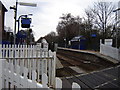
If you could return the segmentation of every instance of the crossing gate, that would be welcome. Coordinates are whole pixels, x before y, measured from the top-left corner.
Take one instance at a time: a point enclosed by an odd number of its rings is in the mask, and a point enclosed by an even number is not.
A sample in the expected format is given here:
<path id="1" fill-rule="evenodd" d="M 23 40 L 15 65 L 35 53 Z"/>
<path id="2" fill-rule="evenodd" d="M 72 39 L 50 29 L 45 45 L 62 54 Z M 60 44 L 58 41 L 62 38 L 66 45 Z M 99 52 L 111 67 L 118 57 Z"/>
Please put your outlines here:
<path id="1" fill-rule="evenodd" d="M 41 47 L 41 44 L 37 44 L 39 45 L 0 45 L 0 73 L 3 73 L 0 76 L 0 89 L 5 88 L 44 88 L 55 87 L 55 72 L 56 56 L 56 52 L 52 52 L 49 50 L 48 52 L 48 48 L 45 46 L 47 48 Z"/>

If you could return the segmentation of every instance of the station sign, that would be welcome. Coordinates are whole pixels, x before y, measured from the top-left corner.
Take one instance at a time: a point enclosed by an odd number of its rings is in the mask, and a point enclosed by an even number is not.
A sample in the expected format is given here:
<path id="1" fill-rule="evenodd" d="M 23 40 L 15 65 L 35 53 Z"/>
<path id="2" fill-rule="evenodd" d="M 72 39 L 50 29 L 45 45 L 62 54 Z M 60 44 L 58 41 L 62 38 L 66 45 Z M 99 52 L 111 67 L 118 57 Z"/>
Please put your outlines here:
<path id="1" fill-rule="evenodd" d="M 21 18 L 21 27 L 24 28 L 30 28 L 31 20 L 31 18 Z"/>

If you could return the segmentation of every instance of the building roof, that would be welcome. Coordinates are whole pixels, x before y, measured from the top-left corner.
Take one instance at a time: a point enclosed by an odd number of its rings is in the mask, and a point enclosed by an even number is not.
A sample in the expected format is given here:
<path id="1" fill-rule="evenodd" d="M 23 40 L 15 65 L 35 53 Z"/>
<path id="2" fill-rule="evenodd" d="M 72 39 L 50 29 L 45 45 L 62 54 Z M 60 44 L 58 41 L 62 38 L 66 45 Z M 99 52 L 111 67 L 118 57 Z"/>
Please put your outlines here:
<path id="1" fill-rule="evenodd" d="M 79 41 L 80 39 L 84 39 L 85 41 L 85 36 L 84 38 L 81 34 L 80 36 L 77 36 L 71 39 L 71 41 Z"/>
<path id="2" fill-rule="evenodd" d="M 2 3 L 0 0 L 0 6 L 1 4 L 5 12 L 7 12 L 8 11 Z"/>

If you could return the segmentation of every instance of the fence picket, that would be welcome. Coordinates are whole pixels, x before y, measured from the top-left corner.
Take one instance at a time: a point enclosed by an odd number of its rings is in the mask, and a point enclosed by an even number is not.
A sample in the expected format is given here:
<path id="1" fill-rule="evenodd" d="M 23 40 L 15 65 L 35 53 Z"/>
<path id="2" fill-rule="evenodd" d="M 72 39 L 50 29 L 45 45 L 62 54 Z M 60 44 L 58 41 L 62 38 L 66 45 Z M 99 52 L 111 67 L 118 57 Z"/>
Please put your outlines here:
<path id="1" fill-rule="evenodd" d="M 73 82 L 72 86 L 72 90 L 77 90 L 75 89 L 80 90 L 81 90 L 80 84 L 79 86 L 77 83 Z"/>
<path id="2" fill-rule="evenodd" d="M 1 54 L 0 52 L 0 58 L 2 58 L 3 54 L 2 45 L 0 43 L 0 50 Z"/>
<path id="3" fill-rule="evenodd" d="M 44 63 L 45 72 L 44 72 L 47 76 L 47 60 L 45 58 Z"/>
<path id="4" fill-rule="evenodd" d="M 28 80 L 27 82 L 28 76 L 27 78 L 28 72 L 28 70 L 25 66 L 24 68 L 24 75 L 23 86 L 24 88 L 28 87 Z"/>
<path id="5" fill-rule="evenodd" d="M 5 48 L 6 48 L 4 44 L 3 47 L 3 56 L 4 58 L 6 53 L 5 52 Z"/>
<path id="6" fill-rule="evenodd" d="M 56 54 L 55 52 L 53 53 L 54 59 L 52 61 L 52 79 L 51 84 L 52 82 L 53 87 L 55 87 L 55 76 L 56 72 L 55 74 L 56 64 L 56 56 L 55 58 Z"/>
<path id="7" fill-rule="evenodd" d="M 48 78 L 49 76 L 48 84 L 51 85 L 51 80 L 52 72 L 51 74 L 52 70 L 52 62 L 50 58 L 48 61 L 49 66 L 48 64 Z"/>
<path id="8" fill-rule="evenodd" d="M 8 79 L 6 79 L 6 88 L 10 88 L 8 87 L 9 85 L 8 86 L 8 82 L 9 84 Z"/>
<path id="9" fill-rule="evenodd" d="M 10 63 L 10 67 L 9 78 L 11 84 L 11 88 L 12 87 L 14 79 L 13 75 L 14 73 L 14 67 L 12 63 Z"/>
<path id="10" fill-rule="evenodd" d="M 8 45 L 6 45 L 6 48 L 5 53 L 6 53 L 5 57 L 8 58 Z"/>
<path id="11" fill-rule="evenodd" d="M 37 64 L 37 81 L 40 82 L 40 75 L 39 77 L 40 73 L 39 71 L 40 65 L 40 64 Z M 37 60 L 37 63 L 40 63 L 40 60 Z"/>
<path id="12" fill-rule="evenodd" d="M 0 77 L 0 89 L 2 89 L 2 80 L 3 76 L 2 76 L 4 68 L 3 65 L 3 59 L 0 59 L 0 74 L 1 72 Z"/>
<path id="13" fill-rule="evenodd" d="M 57 89 L 61 89 L 62 87 L 62 80 L 60 78 L 56 77 L 56 86 L 55 86 Z"/>
<path id="14" fill-rule="evenodd" d="M 42 80 L 43 88 L 47 88 L 48 86 L 47 87 L 48 79 L 48 78 L 46 74 L 44 72 L 42 75 Z"/>
<path id="15" fill-rule="evenodd" d="M 16 77 L 17 87 L 20 88 L 20 67 L 21 66 L 17 65 L 17 70 L 16 75 L 15 79 Z"/>
<path id="16" fill-rule="evenodd" d="M 36 81 L 36 75 L 37 77 L 36 72 L 34 69 L 32 72 L 32 88 L 36 88 L 36 84 L 37 86 Z"/>

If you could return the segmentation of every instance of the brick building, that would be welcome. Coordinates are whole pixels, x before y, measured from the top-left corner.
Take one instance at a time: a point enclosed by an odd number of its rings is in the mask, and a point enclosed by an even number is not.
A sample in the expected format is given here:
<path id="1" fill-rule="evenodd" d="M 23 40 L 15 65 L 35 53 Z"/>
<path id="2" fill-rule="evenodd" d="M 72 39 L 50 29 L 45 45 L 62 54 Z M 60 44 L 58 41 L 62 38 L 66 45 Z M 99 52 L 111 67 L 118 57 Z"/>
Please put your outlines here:
<path id="1" fill-rule="evenodd" d="M 118 12 L 118 20 L 120 20 L 120 9 Z M 118 8 L 120 8 L 120 0 L 118 3 Z"/>
<path id="2" fill-rule="evenodd" d="M 5 16 L 5 12 L 7 12 L 7 10 L 4 5 L 3 5 L 1 1 L 0 2 L 0 41 L 1 43 L 4 38 L 4 26 Z"/>

